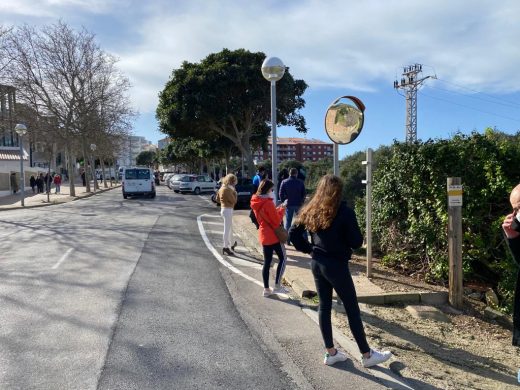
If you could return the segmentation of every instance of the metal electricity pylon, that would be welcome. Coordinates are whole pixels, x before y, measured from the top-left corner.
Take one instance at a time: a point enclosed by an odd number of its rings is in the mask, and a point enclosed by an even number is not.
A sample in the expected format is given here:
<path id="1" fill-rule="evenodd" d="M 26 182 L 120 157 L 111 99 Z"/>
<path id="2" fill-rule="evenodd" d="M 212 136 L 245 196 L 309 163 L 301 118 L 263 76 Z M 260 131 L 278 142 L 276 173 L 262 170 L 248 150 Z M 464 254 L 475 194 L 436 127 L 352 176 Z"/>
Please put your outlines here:
<path id="1" fill-rule="evenodd" d="M 406 142 L 411 143 L 415 142 L 417 139 L 417 93 L 418 89 L 425 80 L 429 78 L 436 78 L 436 76 L 431 76 L 421 77 L 422 69 L 422 64 L 413 64 L 415 65 L 404 66 L 401 80 L 394 80 L 394 87 L 396 90 L 401 89 L 405 90 L 406 106 Z"/>

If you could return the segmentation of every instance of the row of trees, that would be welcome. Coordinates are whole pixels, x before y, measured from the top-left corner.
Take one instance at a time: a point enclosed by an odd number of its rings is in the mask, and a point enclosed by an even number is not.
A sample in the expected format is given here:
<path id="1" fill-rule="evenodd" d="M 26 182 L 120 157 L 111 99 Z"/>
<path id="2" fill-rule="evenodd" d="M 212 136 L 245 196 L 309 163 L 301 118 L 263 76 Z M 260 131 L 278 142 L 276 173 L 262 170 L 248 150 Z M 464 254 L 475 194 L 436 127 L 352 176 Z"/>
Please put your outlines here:
<path id="1" fill-rule="evenodd" d="M 57 150 L 63 150 L 69 176 L 74 177 L 76 161 L 82 157 L 86 162 L 92 154 L 89 145 L 96 144 L 95 156 L 99 158 L 103 169 L 105 162 L 113 162 L 122 145 L 124 138 L 129 134 L 135 113 L 131 107 L 128 96 L 130 85 L 129 81 L 116 67 L 117 59 L 99 47 L 93 34 L 83 29 L 77 32 L 61 21 L 56 24 L 43 27 L 39 29 L 26 25 L 17 28 L 3 29 L 0 44 L 0 76 L 4 83 L 14 86 L 17 92 L 16 121 L 25 123 L 29 130 L 29 138 L 32 143 L 37 144 L 44 150 L 50 161 L 54 158 Z M 70 194 L 75 195 L 74 180 L 70 180 Z M 87 179 L 90 172 L 86 169 Z"/>
<path id="2" fill-rule="evenodd" d="M 267 139 L 270 133 L 270 85 L 263 77 L 260 70 L 261 65 L 266 56 L 261 52 L 253 53 L 243 49 L 232 51 L 225 49 L 218 53 L 211 54 L 198 63 L 184 62 L 180 68 L 173 70 L 170 78 L 160 95 L 156 116 L 159 122 L 160 130 L 171 137 L 173 141 L 161 158 L 163 163 L 174 164 L 180 162 L 194 165 L 204 160 L 208 166 L 224 160 L 227 165 L 233 156 L 241 156 L 244 160 L 249 176 L 255 173 L 252 155 L 253 150 L 267 146 Z M 304 134 L 307 130 L 305 120 L 299 111 L 306 104 L 302 96 L 308 85 L 302 80 L 295 80 L 288 69 L 284 76 L 277 84 L 277 124 L 293 126 Z"/>

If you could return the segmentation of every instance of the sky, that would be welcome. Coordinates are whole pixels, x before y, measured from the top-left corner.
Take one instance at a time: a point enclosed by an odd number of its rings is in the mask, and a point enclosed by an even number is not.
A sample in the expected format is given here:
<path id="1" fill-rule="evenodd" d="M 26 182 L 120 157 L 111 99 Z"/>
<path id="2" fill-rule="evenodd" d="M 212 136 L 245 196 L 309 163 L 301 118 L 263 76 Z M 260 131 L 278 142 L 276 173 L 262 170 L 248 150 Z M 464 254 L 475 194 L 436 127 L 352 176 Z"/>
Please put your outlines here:
<path id="1" fill-rule="evenodd" d="M 241 48 L 281 58 L 295 79 L 304 79 L 309 86 L 304 96 L 307 106 L 300 112 L 305 116 L 309 130 L 305 137 L 329 141 L 324 128 L 325 113 L 331 102 L 344 95 L 354 95 L 366 105 L 364 129 L 354 143 L 340 146 L 340 158 L 358 151 L 405 140 L 405 99 L 393 87 L 393 81 L 400 78 L 405 65 L 422 64 L 422 77 L 430 76 L 419 90 L 417 102 L 417 137 L 422 140 L 450 137 L 457 132 L 468 133 L 491 127 L 512 134 L 520 130 L 520 22 L 520 0 L 434 0 L 430 1 L 404 0 L 285 0 L 221 0 L 0 0 L 0 23 L 5 26 L 29 25 L 42 26 L 62 21 L 77 29 L 84 28 L 95 34 L 100 48 L 119 57 L 118 67 L 131 81 L 130 99 L 140 115 L 134 125 L 134 133 L 155 143 L 166 135 L 159 132 L 155 114 L 159 92 L 163 89 L 173 70 L 179 68 L 183 61 L 198 62 L 210 54 L 226 48 L 233 50 Z M 303 137 L 294 128 L 282 127 L 278 129 L 278 137 Z"/>

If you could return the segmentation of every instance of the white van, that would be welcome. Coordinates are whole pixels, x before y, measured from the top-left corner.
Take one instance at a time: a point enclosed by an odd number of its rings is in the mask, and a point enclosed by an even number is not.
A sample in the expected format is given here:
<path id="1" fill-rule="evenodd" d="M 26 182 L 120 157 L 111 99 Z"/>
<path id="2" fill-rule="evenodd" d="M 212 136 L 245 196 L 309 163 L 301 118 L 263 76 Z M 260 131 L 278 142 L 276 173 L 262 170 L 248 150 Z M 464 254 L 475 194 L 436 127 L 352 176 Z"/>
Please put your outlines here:
<path id="1" fill-rule="evenodd" d="M 148 195 L 152 198 L 155 198 L 156 194 L 154 173 L 151 168 L 141 167 L 127 167 L 129 168 L 124 168 L 122 178 L 122 189 L 123 197 L 125 200 L 128 196 L 137 195 Z"/>

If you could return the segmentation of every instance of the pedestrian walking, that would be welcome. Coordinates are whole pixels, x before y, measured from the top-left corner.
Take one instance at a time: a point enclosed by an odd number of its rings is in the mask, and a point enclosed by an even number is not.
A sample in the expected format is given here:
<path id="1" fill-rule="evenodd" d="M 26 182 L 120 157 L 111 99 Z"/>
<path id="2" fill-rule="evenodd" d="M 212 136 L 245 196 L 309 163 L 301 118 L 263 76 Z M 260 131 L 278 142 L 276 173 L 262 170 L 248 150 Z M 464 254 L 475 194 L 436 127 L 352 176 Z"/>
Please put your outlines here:
<path id="1" fill-rule="evenodd" d="M 13 194 L 16 194 L 18 192 L 19 188 L 17 177 L 15 172 L 12 172 L 10 176 L 10 181 L 11 189 L 13 192 Z"/>
<path id="2" fill-rule="evenodd" d="M 502 227 L 507 239 L 508 244 L 511 250 L 512 255 L 516 263 L 520 265 L 520 183 L 512 191 L 510 195 L 510 202 L 513 210 L 505 218 Z M 513 320 L 513 332 L 512 345 L 516 346 L 520 346 L 520 273 L 517 273 L 517 277 L 514 297 Z"/>
<path id="3" fill-rule="evenodd" d="M 81 177 L 83 186 L 86 186 L 86 181 L 85 172 L 84 169 L 81 173 Z"/>
<path id="4" fill-rule="evenodd" d="M 58 174 L 56 174 L 53 179 L 53 181 L 55 185 L 55 193 L 58 194 L 60 193 L 61 184 L 62 180 L 60 175 Z"/>
<path id="5" fill-rule="evenodd" d="M 228 174 L 221 181 L 222 184 L 216 196 L 217 204 L 220 203 L 221 207 L 221 216 L 223 217 L 224 221 L 223 246 L 222 253 L 228 255 L 234 255 L 233 251 L 237 244 L 236 240 L 232 245 L 233 229 L 232 230 L 233 215 L 233 211 L 237 201 L 237 193 L 234 186 L 237 184 L 237 177 L 233 174 Z"/>
<path id="6" fill-rule="evenodd" d="M 306 195 L 305 185 L 301 180 L 297 178 L 298 172 L 297 168 L 291 168 L 290 172 L 290 176 L 281 183 L 279 193 L 279 198 L 282 203 L 286 201 L 285 222 L 285 226 L 286 230 L 289 230 L 292 224 L 293 216 L 297 213 L 304 203 Z M 290 240 L 286 243 L 291 246 Z"/>
<path id="7" fill-rule="evenodd" d="M 33 176 L 35 175 L 31 175 L 30 180 L 30 185 L 32 189 L 32 192 L 35 193 L 36 181 L 35 177 Z"/>
<path id="8" fill-rule="evenodd" d="M 267 297 L 274 293 L 284 293 L 288 292 L 281 286 L 281 280 L 285 269 L 286 259 L 285 251 L 274 230 L 279 227 L 282 222 L 285 211 L 285 206 L 283 205 L 276 207 L 273 201 L 274 189 L 274 184 L 270 179 L 265 179 L 260 182 L 259 188 L 256 193 L 252 196 L 250 204 L 259 226 L 258 231 L 259 241 L 263 248 L 264 262 L 262 270 L 263 286 L 263 296 Z M 274 290 L 269 289 L 269 274 L 274 252 L 276 252 L 279 262 L 276 272 Z"/>
<path id="9" fill-rule="evenodd" d="M 334 347 L 331 320 L 332 294 L 334 289 L 343 303 L 348 319 L 350 329 L 362 355 L 361 362 L 364 367 L 370 367 L 388 360 L 393 355 L 388 351 L 382 352 L 369 347 L 362 322 L 354 284 L 349 270 L 348 261 L 351 257 L 352 249 L 359 248 L 362 244 L 363 240 L 354 211 L 348 207 L 342 199 L 343 184 L 340 178 L 330 174 L 321 178 L 313 197 L 301 210 L 289 233 L 290 239 L 297 250 L 312 254 L 311 267 L 319 299 L 319 324 L 326 351 L 323 364 L 330 365 L 347 359 L 346 354 Z M 310 232 L 312 245 L 304 236 L 305 231 Z"/>

